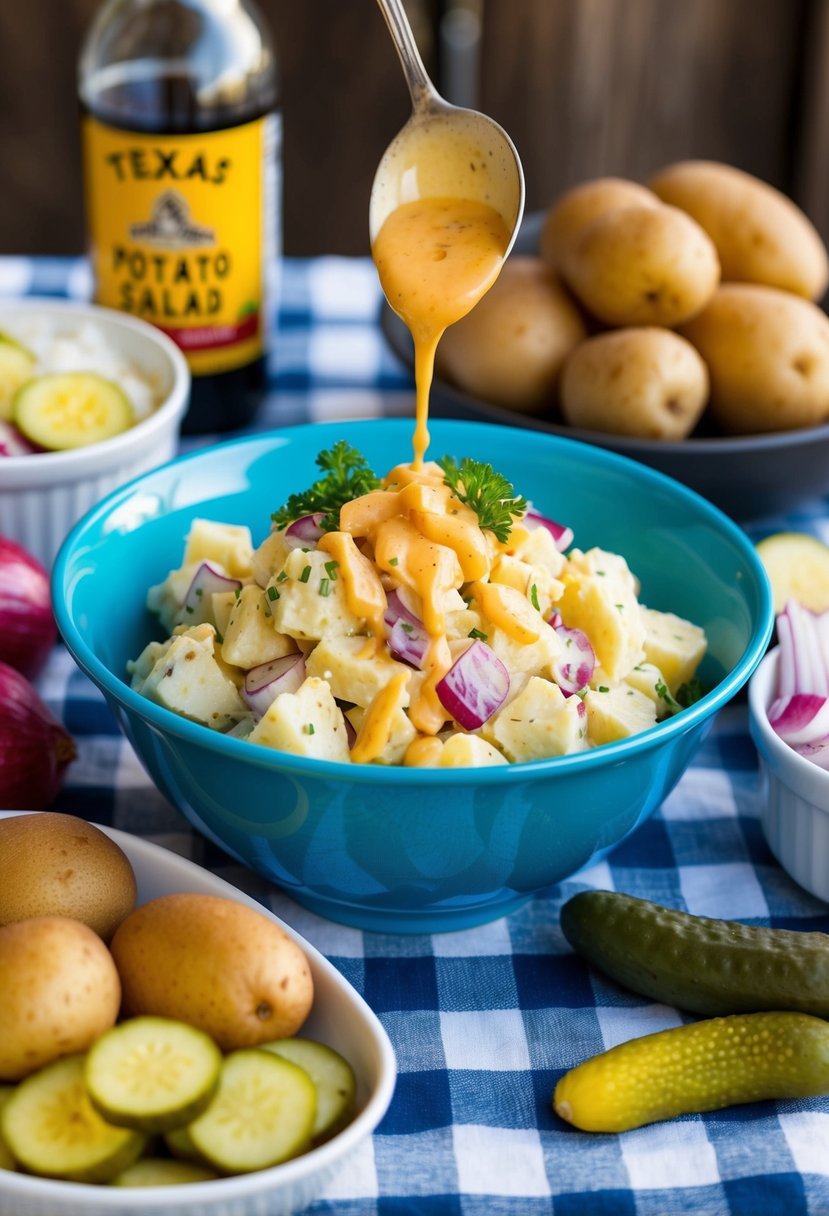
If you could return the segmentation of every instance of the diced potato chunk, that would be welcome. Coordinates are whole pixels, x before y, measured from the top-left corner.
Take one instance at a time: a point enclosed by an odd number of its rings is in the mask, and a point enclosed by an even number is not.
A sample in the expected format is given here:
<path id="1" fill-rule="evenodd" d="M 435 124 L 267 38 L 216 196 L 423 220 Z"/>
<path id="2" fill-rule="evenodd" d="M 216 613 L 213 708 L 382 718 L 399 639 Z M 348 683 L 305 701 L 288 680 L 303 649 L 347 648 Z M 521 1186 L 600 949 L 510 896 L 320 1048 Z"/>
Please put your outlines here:
<path id="1" fill-rule="evenodd" d="M 582 629 L 591 641 L 598 661 L 614 683 L 624 678 L 644 654 L 645 628 L 636 596 L 636 583 L 623 557 L 594 548 L 585 553 L 575 551 L 568 564 L 564 578 L 565 588 L 558 607 L 565 625 Z"/>
<path id="2" fill-rule="evenodd" d="M 296 693 L 283 693 L 277 696 L 249 736 L 251 742 L 299 755 L 343 762 L 350 762 L 345 722 L 326 682 L 313 676 L 305 680 Z"/>
<path id="3" fill-rule="evenodd" d="M 288 556 L 293 550 L 284 540 L 284 530 L 272 531 L 252 554 L 251 569 L 254 580 L 260 587 L 265 588 L 271 580 L 273 576 L 281 570 Z"/>
<path id="4" fill-rule="evenodd" d="M 242 525 L 233 525 L 205 519 L 194 519 L 186 541 L 184 565 L 206 561 L 219 564 L 231 577 L 244 579 L 250 577 L 253 548 L 250 529 Z"/>
<path id="5" fill-rule="evenodd" d="M 440 754 L 439 767 L 450 768 L 461 768 L 491 766 L 507 764 L 506 758 L 493 746 L 477 735 L 459 733 L 449 737 L 445 742 Z"/>
<path id="6" fill-rule="evenodd" d="M 276 630 L 268 594 L 255 584 L 248 584 L 241 589 L 224 630 L 221 654 L 225 661 L 241 668 L 248 669 L 295 652 L 296 645 L 293 639 Z"/>
<path id="7" fill-rule="evenodd" d="M 543 567 L 553 579 L 559 579 L 566 564 L 566 559 L 564 555 L 557 547 L 547 527 L 540 526 L 527 531 L 527 535 L 514 549 L 515 556 L 532 565 Z"/>
<path id="8" fill-rule="evenodd" d="M 644 650 L 647 660 L 659 668 L 672 695 L 686 682 L 692 678 L 706 651 L 707 643 L 704 631 L 698 626 L 670 612 L 663 612 L 640 606 L 640 612 L 645 632 Z"/>
<path id="9" fill-rule="evenodd" d="M 581 750 L 586 746 L 586 723 L 583 707 L 578 697 L 565 697 L 558 686 L 544 678 L 532 677 L 521 692 L 491 719 L 490 736 L 512 762 L 536 760 Z"/>
<path id="10" fill-rule="evenodd" d="M 272 578 L 267 587 L 275 589 L 278 598 L 271 602 L 274 624 L 277 631 L 299 639 L 317 640 L 326 637 L 358 634 L 365 626 L 365 622 L 353 614 L 348 606 L 343 579 L 336 578 L 331 556 L 323 551 L 294 549 L 290 552 L 280 572 Z"/>
<path id="11" fill-rule="evenodd" d="M 335 698 L 367 708 L 394 675 L 405 672 L 407 684 L 412 674 L 412 669 L 392 659 L 384 652 L 378 653 L 374 640 L 364 637 L 330 637 L 320 642 L 306 658 L 306 674 L 326 680 Z M 408 695 L 402 705 L 408 704 Z"/>
<path id="12" fill-rule="evenodd" d="M 663 675 L 659 668 L 652 663 L 645 661 L 635 666 L 623 681 L 649 697 L 654 703 L 656 707 L 657 717 L 661 719 L 669 715 L 676 710 L 676 706 L 669 703 L 664 694 L 671 695 Z"/>
<path id="13" fill-rule="evenodd" d="M 159 584 L 151 586 L 147 593 L 146 604 L 148 609 L 158 617 L 164 629 L 171 633 L 175 626 L 181 623 L 184 615 L 183 605 L 194 576 L 201 563 L 195 562 L 170 571 L 166 578 Z"/>
<path id="14" fill-rule="evenodd" d="M 652 727 L 656 722 L 656 706 L 650 697 L 627 684 L 608 686 L 606 691 L 590 689 L 584 698 L 588 719 L 588 739 L 596 745 L 617 741 Z"/>
<path id="15" fill-rule="evenodd" d="M 140 687 L 141 693 L 157 703 L 185 717 L 219 731 L 226 731 L 249 712 L 235 685 L 222 671 L 213 654 L 214 631 L 211 626 L 204 625 L 177 634 L 166 645 Z"/>
<path id="16" fill-rule="evenodd" d="M 396 708 L 388 720 L 389 737 L 384 749 L 374 762 L 381 764 L 392 765 L 402 764 L 407 748 L 416 736 L 417 732 L 406 714 L 401 708 Z M 367 711 L 360 706 L 356 705 L 345 714 L 354 728 L 358 733 Z"/>

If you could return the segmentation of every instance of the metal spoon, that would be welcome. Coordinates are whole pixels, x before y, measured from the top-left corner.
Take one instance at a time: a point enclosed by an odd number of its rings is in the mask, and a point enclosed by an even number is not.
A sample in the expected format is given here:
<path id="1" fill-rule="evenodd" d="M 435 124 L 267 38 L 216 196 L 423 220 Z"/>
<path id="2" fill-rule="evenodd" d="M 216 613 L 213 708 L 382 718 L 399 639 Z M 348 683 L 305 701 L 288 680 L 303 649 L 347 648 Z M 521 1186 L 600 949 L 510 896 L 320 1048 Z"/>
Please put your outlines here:
<path id="1" fill-rule="evenodd" d="M 378 0 L 400 59 L 412 99 L 413 114 L 385 151 L 375 175 L 369 203 L 369 234 L 372 245 L 387 216 L 401 204 L 425 197 L 447 197 L 473 199 L 490 204 L 501 216 L 511 236 L 505 253 L 509 252 L 516 237 L 524 209 L 525 185 L 521 162 L 511 139 L 497 123 L 480 112 L 451 105 L 438 94 L 425 69 L 401 0 Z"/>

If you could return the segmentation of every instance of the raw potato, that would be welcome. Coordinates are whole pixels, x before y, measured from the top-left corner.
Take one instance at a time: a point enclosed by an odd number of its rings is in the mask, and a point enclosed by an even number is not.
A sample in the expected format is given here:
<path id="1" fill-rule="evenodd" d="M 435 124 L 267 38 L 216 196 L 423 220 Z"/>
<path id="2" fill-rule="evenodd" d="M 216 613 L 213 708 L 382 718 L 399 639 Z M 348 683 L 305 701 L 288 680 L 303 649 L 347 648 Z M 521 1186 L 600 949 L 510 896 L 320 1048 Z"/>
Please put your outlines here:
<path id="1" fill-rule="evenodd" d="M 114 1024 L 119 1011 L 121 989 L 115 964 L 99 936 L 78 920 L 60 917 L 40 917 L 0 927 L 0 1081 L 19 1080 L 61 1056 L 85 1051 L 102 1033 Z"/>
<path id="2" fill-rule="evenodd" d="M 581 183 L 564 192 L 547 211 L 540 234 L 539 249 L 540 256 L 555 271 L 560 271 L 565 252 L 571 248 L 582 229 L 600 216 L 611 210 L 632 206 L 659 207 L 660 201 L 654 193 L 639 183 L 624 178 L 602 177 Z"/>
<path id="3" fill-rule="evenodd" d="M 671 327 L 691 318 L 707 304 L 719 283 L 720 271 L 715 246 L 695 220 L 677 208 L 636 206 L 609 211 L 584 228 L 563 259 L 562 276 L 581 303 L 593 316 L 610 326 L 660 325 Z"/>
<path id="4" fill-rule="evenodd" d="M 585 228 L 564 259 L 562 275 L 583 306 L 607 326 L 652 325 L 675 326 L 700 312 L 711 298 L 720 282 L 720 263 L 713 243 L 696 221 L 676 207 L 625 207 L 600 216 Z"/>
<path id="5" fill-rule="evenodd" d="M 0 820 L 0 925 L 40 916 L 65 916 L 83 921 L 105 941 L 109 941 L 118 925 L 134 909 L 136 898 L 136 880 L 131 864 L 119 846 L 97 827 L 75 816 L 50 812 L 38 812 Z"/>
<path id="6" fill-rule="evenodd" d="M 772 288 L 745 284 L 723 284 L 703 313 L 684 326 L 681 332 L 693 343 L 708 366 L 711 382 L 710 413 L 722 429 L 728 433 L 745 434 L 790 430 L 829 421 L 829 319 L 816 305 L 798 296 Z"/>
<path id="7" fill-rule="evenodd" d="M 514 256 L 508 259 L 493 287 L 467 316 L 447 329 L 438 345 L 436 364 L 438 373 L 471 395 L 519 412 L 542 413 L 553 401 L 561 366 L 572 348 L 586 336 L 584 322 L 575 304 L 547 266 L 538 257 Z"/>
<path id="8" fill-rule="evenodd" d="M 682 161 L 664 168 L 648 184 L 662 200 L 687 212 L 702 226 L 714 242 L 720 259 L 723 281 L 740 281 L 772 286 L 815 300 L 824 295 L 829 279 L 829 261 L 824 244 L 811 222 L 794 202 L 770 185 L 735 167 L 711 161 Z"/>
<path id="9" fill-rule="evenodd" d="M 110 946 L 121 977 L 125 1014 L 164 1016 L 188 1022 L 212 1036 L 224 1052 L 294 1035 L 308 1016 L 313 998 L 313 982 L 308 961 L 299 946 L 277 925 L 253 909 L 229 899 L 215 896 L 179 893 L 159 897 L 138 908 L 119 927 Z"/>
<path id="10" fill-rule="evenodd" d="M 574 350 L 564 367 L 560 389 L 562 415 L 570 425 L 588 430 L 657 440 L 682 440 L 693 430 L 705 407 L 708 395 L 708 373 L 704 362 L 691 344 L 670 330 L 653 327 L 636 329 L 632 327 L 601 334 L 587 340 Z"/>

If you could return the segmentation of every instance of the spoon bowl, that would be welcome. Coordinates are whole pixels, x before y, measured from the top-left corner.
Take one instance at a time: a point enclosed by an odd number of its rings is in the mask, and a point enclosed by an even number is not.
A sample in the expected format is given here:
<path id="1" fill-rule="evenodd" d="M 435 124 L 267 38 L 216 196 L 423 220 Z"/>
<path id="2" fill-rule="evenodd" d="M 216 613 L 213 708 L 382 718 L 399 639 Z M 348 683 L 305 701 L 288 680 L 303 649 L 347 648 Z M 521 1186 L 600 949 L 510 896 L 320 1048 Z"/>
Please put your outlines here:
<path id="1" fill-rule="evenodd" d="M 421 199 L 446 197 L 470 199 L 488 204 L 500 214 L 510 235 L 505 257 L 516 237 L 523 213 L 525 190 L 523 168 L 512 140 L 494 120 L 479 112 L 450 104 L 438 94 L 425 70 L 400 0 L 378 0 L 397 50 L 412 99 L 413 114 L 387 148 L 376 170 L 369 203 L 369 236 L 372 244 L 389 214 L 403 204 Z"/>

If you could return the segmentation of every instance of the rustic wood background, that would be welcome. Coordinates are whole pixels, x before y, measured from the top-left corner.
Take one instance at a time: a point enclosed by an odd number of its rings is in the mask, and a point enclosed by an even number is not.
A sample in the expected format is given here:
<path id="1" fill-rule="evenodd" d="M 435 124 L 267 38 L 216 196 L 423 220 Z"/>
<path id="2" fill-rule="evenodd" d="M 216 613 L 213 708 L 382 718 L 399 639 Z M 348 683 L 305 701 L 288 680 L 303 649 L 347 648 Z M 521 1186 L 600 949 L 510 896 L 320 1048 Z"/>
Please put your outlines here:
<path id="1" fill-rule="evenodd" d="M 829 0 L 468 0 L 480 13 L 481 42 L 476 64 L 479 106 L 509 129 L 525 164 L 528 211 L 543 209 L 565 186 L 607 172 L 640 179 L 671 160 L 697 155 L 732 162 L 789 192 L 829 239 Z M 259 0 L 277 40 L 284 81 L 284 241 L 287 254 L 368 253 L 367 210 L 371 180 L 384 147 L 409 114 L 408 99 L 398 61 L 374 0 Z M 84 236 L 75 81 L 76 53 L 98 0 L 29 0 L 0 4 L 0 253 L 65 254 L 83 250 Z M 409 6 L 427 66 L 443 90 L 451 78 L 439 31 L 450 0 L 410 0 Z"/>

